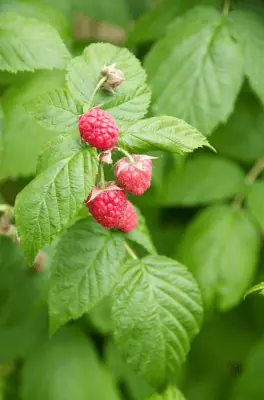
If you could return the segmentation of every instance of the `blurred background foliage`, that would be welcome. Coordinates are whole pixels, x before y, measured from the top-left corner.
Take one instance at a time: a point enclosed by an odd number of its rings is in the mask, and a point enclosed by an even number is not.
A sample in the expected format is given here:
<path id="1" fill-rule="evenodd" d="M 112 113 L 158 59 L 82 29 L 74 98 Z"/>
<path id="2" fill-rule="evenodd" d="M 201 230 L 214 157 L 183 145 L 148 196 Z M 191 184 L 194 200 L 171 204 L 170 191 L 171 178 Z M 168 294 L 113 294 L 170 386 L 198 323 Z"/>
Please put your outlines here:
<path id="1" fill-rule="evenodd" d="M 153 185 L 143 197 L 134 200 L 145 217 L 158 253 L 179 259 L 189 267 L 200 284 L 206 309 L 204 325 L 191 350 L 188 361 L 181 376 L 174 378 L 188 400 L 264 400 L 264 299 L 253 294 L 244 300 L 246 289 L 264 279 L 264 257 L 262 240 L 264 225 L 264 182 L 262 173 L 264 165 L 264 80 L 258 79 L 258 73 L 247 64 L 245 78 L 239 62 L 247 56 L 236 53 L 237 34 L 221 33 L 221 37 L 212 36 L 209 51 L 207 42 L 211 15 L 228 3 L 215 0 L 46 0 L 16 1 L 0 0 L 0 14 L 9 12 L 47 23 L 55 28 L 74 57 L 92 42 L 105 41 L 130 48 L 146 68 L 153 93 L 150 115 L 162 113 L 185 119 L 207 136 L 217 151 L 200 150 L 187 157 L 158 153 L 159 160 L 154 162 Z M 7 237 L 0 237 L 0 399 L 45 400 L 102 400 L 141 400 L 151 395 L 152 389 L 123 362 L 112 341 L 111 299 L 107 299 L 81 319 L 61 329 L 48 341 L 46 296 L 48 281 L 48 266 L 37 274 L 27 268 L 20 250 Z M 64 86 L 65 73 L 62 69 L 12 73 L 0 70 L 0 201 L 13 205 L 16 195 L 35 175 L 36 161 L 40 148 L 58 132 L 46 131 L 30 118 L 22 104 L 52 89 Z M 252 52 L 247 54 L 256 69 L 264 63 L 264 0 L 232 0 L 229 15 L 239 15 L 242 31 L 239 36 L 247 35 Z M 225 90 L 213 103 L 209 95 L 216 92 L 217 78 L 226 82 Z M 181 39 L 190 35 L 189 48 Z M 202 11 L 206 15 L 199 26 L 199 15 Z M 193 91 L 193 78 L 197 84 L 197 92 Z M 205 12 L 195 6 L 206 6 Z M 46 251 L 52 258 L 52 247 Z M 0 25 L 0 50 L 2 44 Z M 137 252 L 144 251 L 138 245 Z"/>

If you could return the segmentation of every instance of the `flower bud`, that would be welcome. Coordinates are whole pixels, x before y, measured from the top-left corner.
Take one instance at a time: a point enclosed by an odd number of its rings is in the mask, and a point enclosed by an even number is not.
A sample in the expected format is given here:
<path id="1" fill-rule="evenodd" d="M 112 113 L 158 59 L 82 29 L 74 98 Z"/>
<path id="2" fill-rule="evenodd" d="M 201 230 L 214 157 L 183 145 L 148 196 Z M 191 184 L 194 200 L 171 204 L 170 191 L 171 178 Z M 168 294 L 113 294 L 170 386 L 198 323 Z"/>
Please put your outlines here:
<path id="1" fill-rule="evenodd" d="M 125 79 L 124 74 L 122 71 L 116 68 L 115 67 L 115 63 L 108 66 L 104 66 L 101 70 L 101 75 L 108 77 L 102 86 L 102 87 L 111 92 L 114 93 L 113 89 L 121 84 L 124 80 Z"/>

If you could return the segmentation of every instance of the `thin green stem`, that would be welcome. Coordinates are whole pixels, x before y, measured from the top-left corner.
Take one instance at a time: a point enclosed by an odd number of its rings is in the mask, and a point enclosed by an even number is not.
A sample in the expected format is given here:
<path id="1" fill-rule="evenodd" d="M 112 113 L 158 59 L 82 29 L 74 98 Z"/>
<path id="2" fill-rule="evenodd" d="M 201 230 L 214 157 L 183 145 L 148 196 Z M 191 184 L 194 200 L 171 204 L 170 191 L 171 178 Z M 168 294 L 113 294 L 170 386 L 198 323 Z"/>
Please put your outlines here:
<path id="1" fill-rule="evenodd" d="M 104 166 L 101 162 L 99 169 L 100 167 L 100 185 L 101 189 L 105 189 L 105 185 L 104 172 Z"/>
<path id="2" fill-rule="evenodd" d="M 224 0 L 223 7 L 223 13 L 224 15 L 228 15 L 229 12 L 231 7 L 231 0 Z"/>
<path id="3" fill-rule="evenodd" d="M 124 246 L 125 248 L 130 255 L 133 259 L 138 259 L 138 258 L 135 253 L 127 243 L 126 241 L 124 244 Z"/>
<path id="4" fill-rule="evenodd" d="M 126 156 L 131 163 L 134 163 L 134 161 L 131 155 L 125 150 L 119 147 L 118 150 L 119 151 L 123 153 L 125 156 L 126 154 Z"/>
<path id="5" fill-rule="evenodd" d="M 105 75 L 98 83 L 91 96 L 89 103 L 85 106 L 84 107 L 83 111 L 86 112 L 91 108 L 92 108 L 93 104 L 94 98 L 97 92 L 101 87 L 103 84 L 107 79 L 107 78 Z"/>
<path id="6" fill-rule="evenodd" d="M 252 185 L 262 172 L 264 169 L 264 158 L 260 158 L 262 159 L 257 160 L 255 164 L 253 166 L 248 173 L 245 178 L 245 182 L 246 186 L 248 186 Z M 233 204 L 238 207 L 240 207 L 241 206 L 243 202 L 245 197 L 245 193 L 238 193 L 235 197 L 233 201 Z"/>

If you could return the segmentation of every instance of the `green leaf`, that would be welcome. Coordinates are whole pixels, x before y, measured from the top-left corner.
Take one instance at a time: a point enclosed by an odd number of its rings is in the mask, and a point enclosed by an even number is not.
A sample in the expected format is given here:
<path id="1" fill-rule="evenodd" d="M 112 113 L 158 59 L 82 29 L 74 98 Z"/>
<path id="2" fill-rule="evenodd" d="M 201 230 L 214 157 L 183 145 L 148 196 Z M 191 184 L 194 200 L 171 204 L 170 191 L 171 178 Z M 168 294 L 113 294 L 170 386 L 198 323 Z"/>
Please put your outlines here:
<path id="1" fill-rule="evenodd" d="M 249 295 L 250 294 L 257 292 L 260 292 L 257 294 L 264 295 L 264 282 L 260 282 L 262 283 L 257 284 L 252 287 L 246 292 L 245 297 Z"/>
<path id="2" fill-rule="evenodd" d="M 15 207 L 15 212 L 21 247 L 29 264 L 32 264 L 37 253 L 45 244 L 49 244 L 67 225 L 79 211 L 92 186 L 94 185 L 98 167 L 98 162 L 96 150 L 88 147 L 82 148 L 78 140 L 69 135 L 58 138 L 53 144 L 53 157 L 50 155 L 51 160 L 54 156 L 54 164 L 50 164 L 48 169 L 42 172 L 26 187 L 17 196 Z M 63 154 L 60 149 L 65 147 L 66 143 L 68 148 L 67 154 Z"/>
<path id="3" fill-rule="evenodd" d="M 176 261 L 162 256 L 149 256 L 141 260 L 131 260 L 126 263 L 122 278 L 115 288 L 113 294 L 113 318 L 115 325 L 115 339 L 118 347 L 128 363 L 154 387 L 161 387 L 169 378 L 177 373 L 185 360 L 190 347 L 190 342 L 199 330 L 202 317 L 202 309 L 200 292 L 195 281 L 187 269 Z"/>
<path id="4" fill-rule="evenodd" d="M 158 204 L 169 206 L 176 206 L 180 205 L 187 206 L 191 206 L 199 204 L 205 204 L 222 199 L 228 198 L 243 190 L 244 186 L 244 174 L 242 169 L 236 164 L 229 160 L 213 154 L 198 154 L 193 157 L 188 158 L 183 165 L 170 169 L 163 179 L 163 185 L 158 194 L 156 199 Z"/>
<path id="5" fill-rule="evenodd" d="M 247 205 L 251 213 L 263 231 L 264 231 L 264 206 L 263 202 L 264 190 L 264 182 L 262 181 L 258 181 L 254 183 L 253 183 L 250 188 L 247 195 L 246 202 L 247 200 Z"/>
<path id="6" fill-rule="evenodd" d="M 138 152 L 158 150 L 174 152 L 180 154 L 191 152 L 195 149 L 204 146 L 210 146 L 206 138 L 194 128 L 183 121 L 173 117 L 164 116 L 162 117 L 154 117 L 138 121 L 131 125 L 126 127 L 120 132 L 119 143 L 121 146 L 133 152 Z"/>
<path id="7" fill-rule="evenodd" d="M 116 120 L 117 124 L 122 124 L 128 122 L 132 122 L 141 118 L 146 114 L 150 99 L 150 93 L 145 83 L 146 75 L 138 60 L 126 49 L 119 48 L 113 45 L 100 43 L 101 44 L 92 44 L 85 49 L 82 56 L 74 58 L 69 64 L 68 68 L 67 81 L 68 87 L 73 96 L 82 104 L 90 102 L 91 95 L 100 79 L 100 71 L 103 66 L 115 63 L 117 68 L 123 71 L 126 80 L 114 90 L 116 94 L 114 96 L 110 93 L 104 90 L 100 90 L 96 97 L 93 105 L 98 105 L 103 104 L 102 108 L 110 113 Z"/>
<path id="8" fill-rule="evenodd" d="M 137 212 L 138 222 L 138 226 L 128 233 L 126 235 L 127 238 L 132 241 L 140 245 L 146 249 L 149 253 L 153 255 L 157 254 L 157 252 L 154 245 L 148 228 L 144 217 L 138 208 L 135 207 Z"/>
<path id="9" fill-rule="evenodd" d="M 146 41 L 152 41 L 157 39 L 164 35 L 166 31 L 169 24 L 174 21 L 176 17 L 181 15 L 189 9 L 195 5 L 197 5 L 197 0 L 182 0 L 178 1 L 172 0 L 166 0 L 156 4 L 149 12 L 143 14 L 143 16 L 137 20 L 134 29 L 130 32 L 128 40 L 132 44 L 140 43 Z M 211 5 L 215 6 L 218 5 L 217 0 L 200 0 L 198 5 Z"/>
<path id="10" fill-rule="evenodd" d="M 50 286 L 49 307 L 51 326 L 51 330 L 55 331 L 58 327 L 72 319 L 76 319 L 80 317 L 98 303 L 105 296 L 109 294 L 119 275 L 119 268 L 122 268 L 122 263 L 124 256 L 124 236 L 102 227 L 91 218 L 79 221 L 70 228 L 62 235 L 54 256 L 51 268 L 51 277 Z"/>
<path id="11" fill-rule="evenodd" d="M 9 362 L 19 357 L 24 357 L 47 335 L 47 313 L 44 307 L 44 302 L 41 300 L 43 285 L 45 277 L 45 271 L 37 274 L 30 274 L 24 260 L 23 255 L 18 245 L 9 238 L 4 236 L 0 236 L 0 340 L 1 344 L 0 349 L 0 365 Z"/>
<path id="12" fill-rule="evenodd" d="M 109 0 L 102 0 L 99 2 L 96 0 L 88 0 L 90 1 L 82 0 L 75 0 L 73 4 L 74 9 L 98 21 L 104 21 L 109 23 L 115 25 L 122 27 L 127 28 L 129 20 L 129 16 L 127 2 L 126 0 L 116 0 L 109 2 Z"/>
<path id="13" fill-rule="evenodd" d="M 36 69 L 51 69 L 56 68 L 63 69 L 70 58 L 69 52 L 63 43 L 55 29 L 49 25 L 34 19 L 24 17 L 12 12 L 0 13 L 0 27 L 1 31 L 0 50 L 0 70 L 5 70 L 10 72 L 25 71 L 33 71 Z"/>
<path id="14" fill-rule="evenodd" d="M 57 71 L 37 72 L 32 78 L 25 81 L 20 82 L 6 91 L 2 99 L 2 103 L 5 119 L 5 123 L 2 141 L 3 152 L 0 161 L 0 179 L 15 178 L 19 176 L 29 176 L 35 174 L 37 157 L 40 150 L 51 138 L 59 134 L 56 130 L 50 132 L 42 128 L 33 121 L 23 106 L 24 103 L 31 101 L 38 96 L 44 93 L 64 85 L 64 73 Z"/>
<path id="15" fill-rule="evenodd" d="M 176 20 L 165 37 L 156 43 L 146 58 L 145 64 L 153 94 L 153 110 L 155 114 L 167 114 L 181 118 L 193 125 L 204 134 L 210 134 L 219 123 L 226 121 L 233 109 L 235 100 L 243 80 L 243 61 L 239 47 L 230 34 L 226 20 L 222 14 L 212 8 L 197 8 L 191 10 L 182 17 Z"/>
<path id="16" fill-rule="evenodd" d="M 230 23 L 236 38 L 242 47 L 245 72 L 253 89 L 264 104 L 264 81 L 263 74 L 264 62 L 261 54 L 264 52 L 264 33 L 263 16 L 259 13 L 255 13 L 244 11 L 236 11 L 230 14 Z"/>
<path id="17" fill-rule="evenodd" d="M 204 304 L 208 307 L 214 306 L 221 311 L 226 311 L 237 305 L 242 299 L 254 276 L 258 259 L 259 248 L 260 244 L 257 230 L 246 212 L 233 206 L 223 205 L 216 205 L 200 212 L 188 226 L 182 241 L 180 251 L 181 259 L 188 267 L 197 279 L 203 294 Z"/>
<path id="18" fill-rule="evenodd" d="M 231 116 L 226 125 L 222 125 L 215 131 L 210 139 L 210 143 L 215 147 L 218 152 L 233 158 L 239 161 L 250 163 L 258 159 L 264 155 L 264 139 L 263 135 L 264 125 L 264 118 L 263 107 L 256 97 L 250 91 L 244 91 L 240 95 L 236 104 L 234 113 Z"/>
<path id="19" fill-rule="evenodd" d="M 82 108 L 72 97 L 68 90 L 60 88 L 58 88 L 39 97 L 34 99 L 28 103 L 24 104 L 26 109 L 34 120 L 45 129 L 56 130 L 63 132 L 74 130 L 78 128 L 78 116 L 82 114 Z"/>
<path id="20" fill-rule="evenodd" d="M 53 26 L 57 30 L 61 37 L 66 38 L 70 37 L 70 25 L 66 18 L 58 9 L 54 8 L 54 3 L 52 6 L 47 4 L 43 4 L 42 2 L 28 1 L 27 2 L 19 1 L 2 0 L 2 2 L 0 5 L 0 12 L 14 12 L 25 17 L 32 18 L 48 23 Z"/>
<path id="21" fill-rule="evenodd" d="M 249 354 L 247 358 L 243 363 L 243 371 L 241 375 L 234 383 L 233 389 L 231 394 L 231 398 L 235 400 L 246 400 L 251 399 L 258 400 L 262 400 L 264 391 L 263 370 L 264 346 L 264 341 L 260 340 L 258 344 L 253 347 Z"/>
<path id="22" fill-rule="evenodd" d="M 150 397 L 149 396 L 149 400 L 185 400 L 185 398 L 181 392 L 180 391 L 180 390 L 175 387 L 171 386 L 169 386 L 165 392 L 161 394 L 155 394 Z"/>
<path id="23" fill-rule="evenodd" d="M 102 379 L 101 368 L 96 351 L 89 339 L 79 329 L 72 327 L 65 327 L 50 339 L 45 342 L 40 346 L 27 358 L 22 370 L 22 381 L 21 394 L 22 400 L 71 400 L 76 399 L 80 400 L 106 398 L 107 397 L 100 397 L 101 388 L 104 384 L 104 379 Z"/>

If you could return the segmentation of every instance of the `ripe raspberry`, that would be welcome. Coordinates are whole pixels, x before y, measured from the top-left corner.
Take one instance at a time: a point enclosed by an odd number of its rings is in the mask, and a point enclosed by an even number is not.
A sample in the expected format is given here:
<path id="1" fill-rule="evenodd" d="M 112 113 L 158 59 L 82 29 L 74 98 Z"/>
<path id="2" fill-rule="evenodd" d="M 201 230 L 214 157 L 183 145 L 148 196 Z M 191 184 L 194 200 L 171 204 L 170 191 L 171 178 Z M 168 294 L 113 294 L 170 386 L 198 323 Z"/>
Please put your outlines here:
<path id="1" fill-rule="evenodd" d="M 106 189 L 101 189 L 98 185 L 93 188 L 86 201 L 86 205 L 94 219 L 98 222 L 103 226 L 107 228 L 112 228 L 116 226 L 122 215 L 127 201 L 125 191 L 116 185 L 115 182 L 108 182 Z"/>
<path id="2" fill-rule="evenodd" d="M 131 193 L 135 195 L 140 195 L 144 193 L 151 185 L 152 166 L 152 157 L 147 156 L 143 155 L 132 155 L 133 163 L 129 161 L 127 157 L 120 159 L 116 164 L 115 171 L 115 175 L 118 182 L 122 185 L 124 189 Z"/>
<path id="3" fill-rule="evenodd" d="M 137 226 L 138 224 L 137 214 L 135 209 L 132 204 L 128 201 L 127 201 L 124 209 L 123 214 L 120 219 L 117 225 L 116 224 L 116 228 L 123 230 L 125 232 L 129 232 Z"/>
<path id="4" fill-rule="evenodd" d="M 111 115 L 107 112 L 98 108 L 94 108 L 79 117 L 79 129 L 82 139 L 86 142 L 95 147 L 100 149 L 107 150 L 113 147 L 117 143 L 118 139 L 119 129 Z"/>

